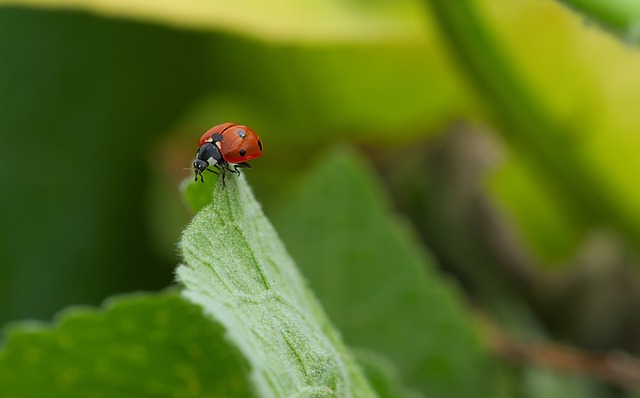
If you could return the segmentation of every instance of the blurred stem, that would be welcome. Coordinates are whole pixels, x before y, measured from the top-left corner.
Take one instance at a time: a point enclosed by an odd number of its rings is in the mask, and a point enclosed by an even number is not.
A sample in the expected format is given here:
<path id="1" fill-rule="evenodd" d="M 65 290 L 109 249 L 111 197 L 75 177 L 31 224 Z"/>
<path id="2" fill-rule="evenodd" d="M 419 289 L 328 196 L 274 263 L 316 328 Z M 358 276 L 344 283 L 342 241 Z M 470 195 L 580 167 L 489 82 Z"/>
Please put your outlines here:
<path id="1" fill-rule="evenodd" d="M 630 41 L 636 44 L 640 38 L 640 3 L 636 0 L 558 0 L 558 1 L 583 14 L 588 18 L 595 21 L 619 34 L 626 41 Z"/>
<path id="2" fill-rule="evenodd" d="M 535 166 L 534 168 L 558 195 L 557 198 L 566 198 L 573 208 L 581 207 L 592 221 L 609 224 L 640 246 L 640 227 L 631 215 L 624 211 L 607 189 L 606 179 L 596 173 L 582 156 L 571 136 L 567 131 L 569 127 L 556 120 L 540 100 L 533 95 L 503 54 L 478 14 L 473 0 L 426 0 L 434 12 L 437 21 L 453 53 L 457 57 L 461 69 L 475 86 L 500 126 L 499 133 Z"/>
<path id="3" fill-rule="evenodd" d="M 559 373 L 581 375 L 586 376 L 616 385 L 620 387 L 638 389 L 640 385 L 640 360 L 620 351 L 614 351 L 599 353 L 586 352 L 573 347 L 551 342 L 527 341 L 519 341 L 514 339 L 501 329 L 499 325 L 487 319 L 483 319 L 485 338 L 495 354 L 512 362 L 523 364 L 527 366 L 537 366 L 555 371 Z"/>

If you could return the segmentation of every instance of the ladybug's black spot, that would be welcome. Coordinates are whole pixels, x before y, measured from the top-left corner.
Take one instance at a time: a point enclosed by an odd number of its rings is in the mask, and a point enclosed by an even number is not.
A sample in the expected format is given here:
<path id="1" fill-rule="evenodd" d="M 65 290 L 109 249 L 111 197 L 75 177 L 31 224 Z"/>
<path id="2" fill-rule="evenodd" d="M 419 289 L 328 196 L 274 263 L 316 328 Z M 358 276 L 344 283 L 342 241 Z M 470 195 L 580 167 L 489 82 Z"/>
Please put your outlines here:
<path id="1" fill-rule="evenodd" d="M 240 149 L 239 153 L 241 157 L 245 156 L 246 152 L 244 149 Z"/>
<path id="2" fill-rule="evenodd" d="M 262 152 L 263 148 L 262 144 L 260 140 L 259 139 L 257 143 L 259 148 Z"/>
<path id="3" fill-rule="evenodd" d="M 238 136 L 243 139 L 244 139 L 246 135 L 244 130 L 240 129 L 237 132 Z"/>

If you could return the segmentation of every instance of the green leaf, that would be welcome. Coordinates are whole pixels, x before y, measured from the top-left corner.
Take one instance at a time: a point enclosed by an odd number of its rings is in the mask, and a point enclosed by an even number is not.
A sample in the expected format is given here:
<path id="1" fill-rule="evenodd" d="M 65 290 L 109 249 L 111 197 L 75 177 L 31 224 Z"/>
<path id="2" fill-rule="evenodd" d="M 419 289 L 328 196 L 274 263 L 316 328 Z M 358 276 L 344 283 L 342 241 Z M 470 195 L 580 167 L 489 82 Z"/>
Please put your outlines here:
<path id="1" fill-rule="evenodd" d="M 107 2 L 98 0 L 0 0 L 0 5 L 24 5 L 65 9 L 73 8 L 91 11 L 105 15 L 157 22 L 175 26 L 203 29 L 216 29 L 276 41 L 298 42 L 303 41 L 326 42 L 336 41 L 359 42 L 390 41 L 412 39 L 421 35 L 422 30 L 419 4 L 413 0 L 397 0 L 393 2 L 356 3 L 337 0 L 272 0 L 265 2 L 260 0 L 212 1 L 187 0 L 141 1 L 112 0 Z"/>
<path id="2" fill-rule="evenodd" d="M 8 337 L 0 353 L 0 389 L 4 398 L 46 398 L 168 397 L 252 397 L 246 377 L 248 366 L 239 353 L 224 340 L 222 328 L 204 317 L 195 306 L 174 293 L 150 295 L 139 294 L 111 299 L 102 310 L 84 309 L 72 309 L 62 313 L 53 328 L 32 324 L 18 324 L 8 329 Z"/>
<path id="3" fill-rule="evenodd" d="M 453 397 L 488 396 L 492 382 L 492 370 L 487 351 L 481 344 L 473 324 L 456 288 L 434 271 L 432 261 L 416 243 L 413 234 L 392 214 L 387 195 L 362 158 L 352 151 L 338 150 L 319 160 L 318 165 L 291 191 L 282 196 L 274 217 L 279 231 L 331 318 L 342 332 L 347 345 L 384 354 L 397 365 L 405 384 L 432 397 Z"/>
<path id="4" fill-rule="evenodd" d="M 616 33 L 626 42 L 636 45 L 640 43 L 640 2 L 633 0 L 609 0 L 605 1 L 599 0 L 557 0 L 573 9 L 584 14 L 589 19 L 597 22 Z"/>
<path id="5" fill-rule="evenodd" d="M 200 211 L 207 205 L 211 203 L 213 199 L 212 195 L 214 187 L 218 184 L 218 177 L 212 174 L 206 176 L 201 183 L 195 183 L 194 179 L 191 176 L 181 182 L 180 189 L 182 193 L 182 196 L 187 205 L 194 213 Z"/>
<path id="6" fill-rule="evenodd" d="M 243 176 L 229 176 L 224 190 L 220 184 L 215 187 L 213 202 L 198 213 L 184 232 L 180 244 L 186 265 L 181 265 L 177 272 L 178 278 L 185 286 L 184 297 L 202 306 L 206 314 L 216 319 L 226 327 L 230 339 L 234 341 L 249 361 L 253 369 L 252 378 L 262 397 L 371 397 L 376 395 L 328 320 L 316 299 L 309 290 L 271 225 L 262 212 Z"/>
<path id="7" fill-rule="evenodd" d="M 368 350 L 355 350 L 354 353 L 359 364 L 363 369 L 368 379 L 381 398 L 417 398 L 424 397 L 420 394 L 406 389 L 402 382 L 402 378 L 398 368 L 389 359 L 384 356 Z"/>
<path id="8" fill-rule="evenodd" d="M 521 387 L 525 396 L 533 398 L 562 397 L 582 397 L 587 398 L 600 396 L 597 392 L 593 385 L 594 381 L 589 379 L 585 376 L 559 373 L 545 368 L 534 366 L 527 366 L 522 369 L 521 378 Z"/>

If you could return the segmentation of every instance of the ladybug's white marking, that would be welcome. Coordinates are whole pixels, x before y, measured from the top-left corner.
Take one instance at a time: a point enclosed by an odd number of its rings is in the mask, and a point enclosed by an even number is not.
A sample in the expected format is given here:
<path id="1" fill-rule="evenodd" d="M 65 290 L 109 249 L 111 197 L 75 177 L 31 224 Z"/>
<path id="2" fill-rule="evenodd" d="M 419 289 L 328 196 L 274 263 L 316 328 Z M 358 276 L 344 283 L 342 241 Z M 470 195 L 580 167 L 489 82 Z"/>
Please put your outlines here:
<path id="1" fill-rule="evenodd" d="M 206 161 L 208 162 L 210 166 L 215 166 L 213 165 L 217 164 L 217 160 L 216 160 L 212 157 L 211 157 Z"/>

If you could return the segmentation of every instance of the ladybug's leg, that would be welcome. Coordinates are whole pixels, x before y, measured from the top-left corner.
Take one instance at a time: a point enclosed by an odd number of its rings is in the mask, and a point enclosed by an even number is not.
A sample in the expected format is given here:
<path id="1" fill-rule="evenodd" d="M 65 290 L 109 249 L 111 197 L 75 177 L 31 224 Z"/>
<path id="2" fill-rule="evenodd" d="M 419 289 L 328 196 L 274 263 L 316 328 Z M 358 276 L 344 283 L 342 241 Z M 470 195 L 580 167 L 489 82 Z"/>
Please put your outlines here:
<path id="1" fill-rule="evenodd" d="M 241 173 L 235 168 L 235 164 L 233 169 L 232 169 L 230 164 L 227 164 L 227 170 L 232 173 L 239 175 Z"/>
<path id="2" fill-rule="evenodd" d="M 240 175 L 240 171 L 237 169 L 242 168 L 249 168 L 253 167 L 248 163 L 246 162 L 242 162 L 240 163 L 234 164 L 234 169 L 229 168 L 229 171 L 234 173 L 238 175 Z"/>
<path id="3" fill-rule="evenodd" d="M 223 188 L 225 188 L 225 180 L 226 172 L 225 167 L 227 167 L 227 163 L 223 161 L 220 161 L 213 166 L 218 170 L 217 174 L 220 176 L 222 180 Z"/>
<path id="4" fill-rule="evenodd" d="M 223 190 L 226 186 L 225 179 L 226 174 L 226 170 L 224 166 L 224 165 L 220 167 L 222 179 Z"/>
<path id="5" fill-rule="evenodd" d="M 211 172 L 217 175 L 219 175 L 219 169 L 218 171 L 207 168 L 206 170 Z"/>
<path id="6" fill-rule="evenodd" d="M 246 162 L 243 162 L 235 164 L 235 168 L 249 168 L 253 167 L 248 163 Z"/>

